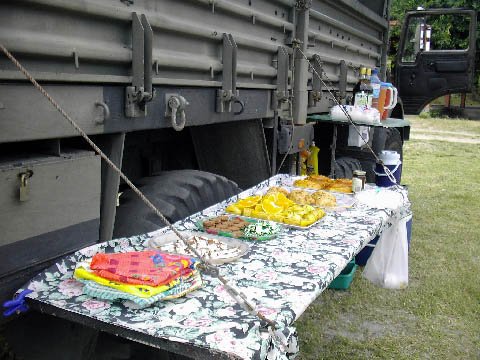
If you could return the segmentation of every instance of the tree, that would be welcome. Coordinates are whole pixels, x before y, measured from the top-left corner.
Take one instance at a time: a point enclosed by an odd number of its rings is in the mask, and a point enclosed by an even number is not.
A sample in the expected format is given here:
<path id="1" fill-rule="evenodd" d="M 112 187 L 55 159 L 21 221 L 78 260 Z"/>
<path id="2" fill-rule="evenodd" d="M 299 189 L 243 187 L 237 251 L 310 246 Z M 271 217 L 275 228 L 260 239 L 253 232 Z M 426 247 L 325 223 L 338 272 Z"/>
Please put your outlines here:
<path id="1" fill-rule="evenodd" d="M 424 0 L 420 3 L 414 0 L 392 0 L 390 12 L 390 17 L 397 26 L 392 26 L 390 33 L 390 61 L 393 63 L 398 50 L 398 44 L 402 26 L 406 12 L 417 9 L 420 6 L 425 9 L 444 8 L 461 8 L 472 9 L 480 11 L 480 0 Z M 432 45 L 437 49 L 462 49 L 467 47 L 468 35 L 468 28 L 461 17 L 444 16 L 440 16 L 430 20 L 429 24 L 432 25 Z M 477 43 L 476 47 L 477 55 L 477 59 L 476 63 L 477 69 L 477 79 L 476 84 L 480 87 L 480 27 L 477 23 Z"/>

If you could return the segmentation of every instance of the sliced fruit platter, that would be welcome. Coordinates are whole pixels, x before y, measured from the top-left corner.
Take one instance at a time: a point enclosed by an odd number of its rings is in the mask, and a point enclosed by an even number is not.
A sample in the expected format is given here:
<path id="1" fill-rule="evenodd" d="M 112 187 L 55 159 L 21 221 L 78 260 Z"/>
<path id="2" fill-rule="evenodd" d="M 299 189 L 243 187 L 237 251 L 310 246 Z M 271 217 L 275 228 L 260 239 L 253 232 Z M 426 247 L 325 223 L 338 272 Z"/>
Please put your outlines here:
<path id="1" fill-rule="evenodd" d="M 222 215 L 197 221 L 196 225 L 199 230 L 207 232 L 211 234 L 242 239 L 260 241 L 269 240 L 276 237 L 282 230 L 281 226 L 271 221 L 249 219 L 236 216 Z"/>
<path id="2" fill-rule="evenodd" d="M 323 190 L 352 194 L 352 180 L 343 178 L 337 179 L 331 179 L 325 176 L 321 175 L 311 175 L 304 178 L 294 180 L 292 186 L 312 189 Z"/>
<path id="3" fill-rule="evenodd" d="M 305 228 L 311 226 L 323 217 L 325 213 L 322 209 L 309 205 L 301 205 L 289 199 L 285 193 L 286 189 L 275 187 L 269 189 L 265 195 L 254 195 L 240 200 L 226 207 L 226 211 L 233 214 L 242 215 L 248 217 L 274 221 L 296 227 Z"/>

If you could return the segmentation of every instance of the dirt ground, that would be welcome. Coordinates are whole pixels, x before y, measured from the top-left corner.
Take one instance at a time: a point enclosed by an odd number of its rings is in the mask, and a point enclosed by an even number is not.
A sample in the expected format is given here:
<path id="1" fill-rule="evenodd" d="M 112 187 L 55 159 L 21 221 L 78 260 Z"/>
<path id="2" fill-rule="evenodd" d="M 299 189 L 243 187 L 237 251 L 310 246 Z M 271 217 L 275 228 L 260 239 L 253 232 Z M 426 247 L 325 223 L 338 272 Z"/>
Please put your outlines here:
<path id="1" fill-rule="evenodd" d="M 411 128 L 410 139 L 415 140 L 433 140 L 453 142 L 459 143 L 480 144 L 480 135 L 471 132 L 463 131 L 447 131 L 437 130 L 420 125 L 418 122 L 413 122 Z"/>

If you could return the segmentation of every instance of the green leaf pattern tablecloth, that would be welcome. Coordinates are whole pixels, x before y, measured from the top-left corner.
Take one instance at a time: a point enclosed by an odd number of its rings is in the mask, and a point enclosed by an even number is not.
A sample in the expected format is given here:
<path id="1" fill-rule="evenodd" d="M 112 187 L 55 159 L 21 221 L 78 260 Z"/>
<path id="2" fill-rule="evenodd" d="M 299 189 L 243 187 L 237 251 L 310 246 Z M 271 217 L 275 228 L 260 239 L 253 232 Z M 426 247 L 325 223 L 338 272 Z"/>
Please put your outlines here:
<path id="1" fill-rule="evenodd" d="M 233 301 L 219 282 L 211 277 L 203 276 L 205 286 L 183 298 L 157 304 L 145 309 L 139 309 L 129 301 L 115 303 L 94 299 L 82 294 L 82 284 L 71 277 L 76 263 L 91 257 L 98 252 L 124 252 L 144 249 L 148 240 L 165 232 L 166 228 L 144 235 L 114 240 L 85 248 L 64 259 L 37 276 L 24 286 L 34 291 L 28 297 L 63 309 L 151 336 L 190 344 L 244 359 L 287 359 L 297 353 L 296 334 L 292 324 L 365 245 L 387 226 L 393 215 L 393 209 L 375 209 L 362 206 L 356 206 L 350 209 L 334 213 L 329 213 L 316 225 L 306 230 L 299 230 L 286 227 L 283 233 L 275 239 L 259 243 L 250 242 L 250 251 L 238 261 L 221 266 L 221 273 L 257 304 L 257 309 L 266 316 L 282 325 L 284 334 L 289 340 L 290 347 L 286 349 L 278 346 L 256 317 L 252 316 Z M 234 197 L 175 224 L 179 229 L 194 229 L 197 220 L 205 216 L 214 216 L 222 213 L 227 204 L 237 201 Z M 261 191 L 267 187 L 291 183 L 289 175 L 278 175 L 238 195 L 244 197 Z M 410 209 L 406 191 L 398 189 L 404 199 L 403 214 L 409 214 Z"/>

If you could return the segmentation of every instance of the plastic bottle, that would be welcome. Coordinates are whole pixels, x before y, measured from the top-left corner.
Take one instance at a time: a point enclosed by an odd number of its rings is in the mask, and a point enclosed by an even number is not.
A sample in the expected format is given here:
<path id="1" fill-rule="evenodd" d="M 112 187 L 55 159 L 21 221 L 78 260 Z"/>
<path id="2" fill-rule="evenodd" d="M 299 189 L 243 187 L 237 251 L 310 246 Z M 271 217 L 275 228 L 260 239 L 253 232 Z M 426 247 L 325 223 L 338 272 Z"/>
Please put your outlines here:
<path id="1" fill-rule="evenodd" d="M 382 83 L 378 76 L 378 69 L 373 69 L 372 74 L 370 79 L 370 83 L 372 88 L 372 107 L 377 108 L 375 109 L 379 110 L 379 99 L 380 95 L 381 83 Z"/>
<path id="2" fill-rule="evenodd" d="M 305 176 L 303 175 L 307 175 L 307 162 L 310 155 L 310 152 L 306 150 L 302 150 L 299 154 L 300 168 L 300 175 Z"/>
<path id="3" fill-rule="evenodd" d="M 368 108 L 372 105 L 371 99 L 372 101 L 372 88 L 370 84 L 370 81 L 367 75 L 367 69 L 363 67 L 360 70 L 360 78 L 359 91 L 355 95 L 354 102 L 354 106 Z"/>
<path id="4" fill-rule="evenodd" d="M 307 175 L 318 175 L 318 154 L 320 150 L 319 148 L 315 146 L 315 142 L 313 141 L 312 140 L 312 144 L 309 149 L 309 157 L 307 158 L 306 171 Z"/>

